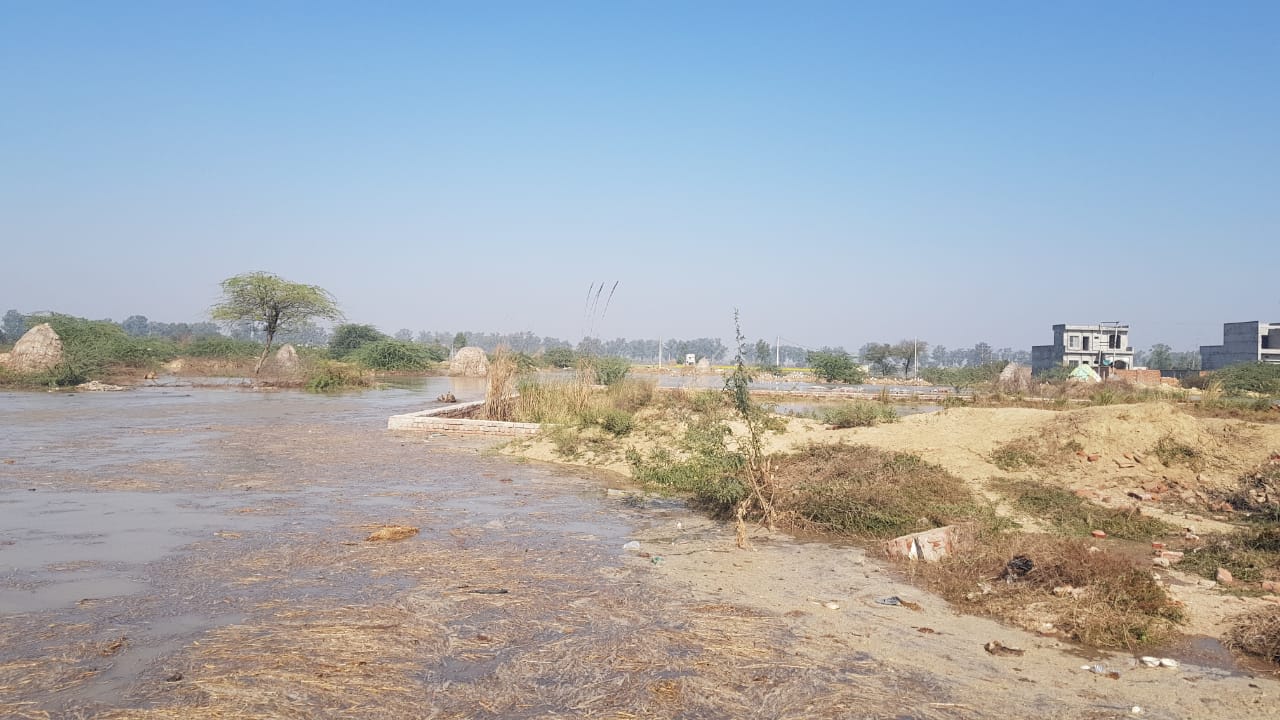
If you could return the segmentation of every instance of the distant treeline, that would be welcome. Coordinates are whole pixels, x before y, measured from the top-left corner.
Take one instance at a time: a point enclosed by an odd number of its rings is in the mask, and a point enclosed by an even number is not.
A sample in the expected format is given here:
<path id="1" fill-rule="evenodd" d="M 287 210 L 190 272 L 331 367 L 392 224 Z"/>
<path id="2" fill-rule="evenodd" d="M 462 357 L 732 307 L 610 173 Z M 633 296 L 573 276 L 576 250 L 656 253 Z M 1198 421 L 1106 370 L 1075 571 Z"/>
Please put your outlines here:
<path id="1" fill-rule="evenodd" d="M 901 340 L 895 343 L 866 343 L 855 354 L 840 347 L 807 348 L 789 344 L 777 345 L 762 339 L 748 347 L 747 360 L 761 366 L 808 367 L 811 351 L 842 353 L 868 367 L 875 374 L 885 376 L 909 376 L 925 368 L 978 368 L 1001 362 L 1031 363 L 1030 351 L 993 347 L 984 341 L 967 348 L 950 348 L 920 340 Z M 596 338 L 590 336 L 578 342 L 528 332 L 500 333 L 473 331 L 416 331 L 401 328 L 392 335 L 395 339 L 432 347 L 457 348 L 467 344 L 492 352 L 501 346 L 533 357 L 554 349 L 570 349 L 577 355 L 616 356 L 640 363 L 656 363 L 659 358 L 659 339 Z M 134 315 L 117 324 L 132 338 L 165 338 L 182 344 L 195 339 L 224 336 L 243 341 L 263 342 L 263 334 L 249 322 L 223 327 L 210 322 L 172 323 L 153 321 L 142 315 Z M 720 338 L 703 337 L 690 339 L 668 338 L 661 340 L 663 362 L 682 362 L 688 354 L 717 364 L 730 361 L 734 353 Z M 1166 369 L 1199 368 L 1198 351 L 1174 352 L 1167 345 L 1156 344 L 1150 353 L 1137 352 L 1136 364 Z M 275 343 L 317 348 L 330 345 L 333 331 L 308 322 L 296 330 L 278 333 Z M 0 323 L 0 343 L 11 344 L 29 327 L 28 315 L 9 309 Z"/>

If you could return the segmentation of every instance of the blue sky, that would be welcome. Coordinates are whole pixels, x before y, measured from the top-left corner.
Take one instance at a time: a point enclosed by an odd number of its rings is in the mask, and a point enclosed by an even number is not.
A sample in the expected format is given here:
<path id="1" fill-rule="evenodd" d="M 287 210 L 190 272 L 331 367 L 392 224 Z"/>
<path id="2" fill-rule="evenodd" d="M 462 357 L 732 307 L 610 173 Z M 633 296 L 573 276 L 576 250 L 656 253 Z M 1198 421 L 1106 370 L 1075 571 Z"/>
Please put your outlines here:
<path id="1" fill-rule="evenodd" d="M 583 299 L 591 282 L 621 283 L 607 315 L 593 323 L 607 337 L 732 335 L 732 308 L 740 308 L 746 335 L 845 346 L 917 336 L 954 347 L 985 340 L 998 347 L 1048 342 L 1054 322 L 1129 321 L 1135 345 L 1217 343 L 1223 321 L 1280 319 L 1280 5 L 1273 3 L 749 3 L 741 2 L 351 3 L 69 3 L 0 1 L 0 306 L 120 319 L 134 313 L 165 321 L 198 320 L 215 300 L 221 278 L 261 269 L 331 289 L 351 320 L 396 328 L 521 331 L 576 339 L 584 332 Z"/>

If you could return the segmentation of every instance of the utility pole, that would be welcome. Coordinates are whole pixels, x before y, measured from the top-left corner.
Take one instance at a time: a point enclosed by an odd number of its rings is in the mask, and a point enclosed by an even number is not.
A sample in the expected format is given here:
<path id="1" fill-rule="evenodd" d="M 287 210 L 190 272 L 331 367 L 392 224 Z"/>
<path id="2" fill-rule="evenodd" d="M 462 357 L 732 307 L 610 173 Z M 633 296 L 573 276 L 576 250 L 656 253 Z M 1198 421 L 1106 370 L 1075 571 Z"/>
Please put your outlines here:
<path id="1" fill-rule="evenodd" d="M 779 342 L 780 336 L 775 335 L 775 365 L 780 371 L 781 367 L 780 362 L 780 344 Z"/>

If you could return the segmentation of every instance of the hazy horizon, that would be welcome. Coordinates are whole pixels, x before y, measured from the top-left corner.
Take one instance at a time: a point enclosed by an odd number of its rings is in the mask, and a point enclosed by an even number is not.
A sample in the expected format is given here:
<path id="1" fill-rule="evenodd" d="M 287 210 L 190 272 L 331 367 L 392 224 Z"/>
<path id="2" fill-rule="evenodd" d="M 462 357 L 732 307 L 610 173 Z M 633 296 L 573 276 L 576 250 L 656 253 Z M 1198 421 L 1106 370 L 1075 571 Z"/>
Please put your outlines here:
<path id="1" fill-rule="evenodd" d="M 1083 3 L 1067 6 L 992 3 L 916 5 L 704 3 L 232 4 L 11 4 L 0 32 L 0 81 L 8 106 L 0 118 L 0 233 L 4 247 L 0 308 L 179 322 L 205 321 L 223 278 L 260 269 L 331 290 L 350 321 L 396 329 L 526 332 L 563 338 L 731 337 L 736 307 L 746 336 L 813 347 L 918 338 L 952 347 L 988 344 L 1019 349 L 1050 342 L 1053 323 L 1128 322 L 1137 349 L 1163 342 L 1182 350 L 1219 342 L 1224 321 L 1280 321 L 1280 97 L 1273 88 L 1280 71 L 1280 5 L 1245 2 L 1223 6 Z M 617 282 L 608 313 L 591 318 L 583 306 L 590 284 Z"/>

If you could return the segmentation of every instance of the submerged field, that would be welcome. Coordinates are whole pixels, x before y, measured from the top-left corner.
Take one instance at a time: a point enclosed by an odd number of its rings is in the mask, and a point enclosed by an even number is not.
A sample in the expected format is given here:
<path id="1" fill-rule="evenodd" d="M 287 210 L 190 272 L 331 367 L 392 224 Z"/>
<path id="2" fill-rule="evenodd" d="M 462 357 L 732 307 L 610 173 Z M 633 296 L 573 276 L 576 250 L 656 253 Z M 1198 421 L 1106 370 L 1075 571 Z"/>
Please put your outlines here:
<path id="1" fill-rule="evenodd" d="M 1131 652 L 1091 652 L 1087 658 L 1120 673 L 1120 681 L 1078 669 L 1085 661 L 1069 643 L 955 610 L 873 552 L 751 529 L 752 551 L 735 549 L 733 529 L 609 475 L 504 458 L 465 438 L 395 435 L 382 429 L 389 414 L 422 408 L 451 384 L 439 378 L 419 387 L 340 396 L 162 388 L 107 394 L 5 394 L 0 405 L 0 716 L 21 718 L 312 717 L 1020 717 L 1031 713 L 1083 718 L 1124 717 L 1138 704 L 1149 717 L 1266 717 L 1274 705 L 1280 685 L 1203 646 L 1159 648 L 1184 660 L 1179 672 L 1135 667 Z M 889 441 L 913 422 L 944 423 L 942 415 L 847 431 Z M 419 528 L 419 533 L 393 543 L 365 540 L 386 524 Z M 982 648 L 993 639 L 1023 655 L 992 655 Z M 896 595 L 903 605 L 876 602 Z"/>

